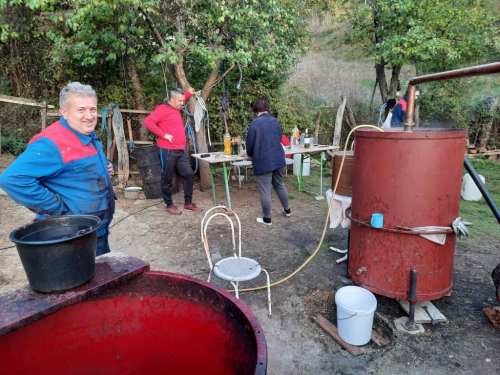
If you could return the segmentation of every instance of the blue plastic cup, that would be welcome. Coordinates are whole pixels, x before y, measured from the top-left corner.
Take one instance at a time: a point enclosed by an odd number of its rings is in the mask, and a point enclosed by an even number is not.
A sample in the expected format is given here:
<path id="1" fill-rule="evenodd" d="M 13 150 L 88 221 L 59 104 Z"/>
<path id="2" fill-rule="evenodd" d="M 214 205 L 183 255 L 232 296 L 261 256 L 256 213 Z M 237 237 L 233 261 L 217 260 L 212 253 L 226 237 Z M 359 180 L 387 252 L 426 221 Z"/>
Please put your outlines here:
<path id="1" fill-rule="evenodd" d="M 380 213 L 376 213 L 372 214 L 371 222 L 371 226 L 375 228 L 381 228 L 383 227 L 383 223 L 384 215 Z"/>

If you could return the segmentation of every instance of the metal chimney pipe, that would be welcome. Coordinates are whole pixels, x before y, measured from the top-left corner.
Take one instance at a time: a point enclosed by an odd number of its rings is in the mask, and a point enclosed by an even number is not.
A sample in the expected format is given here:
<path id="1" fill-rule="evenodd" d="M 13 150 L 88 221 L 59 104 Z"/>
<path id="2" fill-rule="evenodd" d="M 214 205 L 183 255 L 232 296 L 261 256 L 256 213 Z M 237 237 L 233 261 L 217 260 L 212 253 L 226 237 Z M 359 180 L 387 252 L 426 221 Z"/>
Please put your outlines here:
<path id="1" fill-rule="evenodd" d="M 415 90 L 415 86 L 422 83 L 445 80 L 484 75 L 500 73 L 500 62 L 492 63 L 449 71 L 431 74 L 412 78 L 409 82 L 408 87 L 408 98 L 406 117 L 404 125 L 404 131 L 413 132 L 414 123 L 413 119 L 415 98 L 414 99 Z"/>

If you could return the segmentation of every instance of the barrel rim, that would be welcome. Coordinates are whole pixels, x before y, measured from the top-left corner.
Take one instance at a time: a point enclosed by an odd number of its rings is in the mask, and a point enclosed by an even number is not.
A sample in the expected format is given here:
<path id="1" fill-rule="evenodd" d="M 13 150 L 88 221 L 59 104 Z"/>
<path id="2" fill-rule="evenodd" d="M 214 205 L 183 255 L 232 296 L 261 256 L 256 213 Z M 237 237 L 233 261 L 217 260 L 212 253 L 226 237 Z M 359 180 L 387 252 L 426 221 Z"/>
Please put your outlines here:
<path id="1" fill-rule="evenodd" d="M 27 224 L 21 226 L 12 231 L 9 236 L 9 240 L 17 245 L 17 244 L 24 245 L 40 246 L 41 245 L 51 245 L 71 241 L 76 238 L 80 238 L 85 237 L 97 231 L 101 224 L 101 220 L 99 217 L 92 215 L 63 215 L 65 216 L 54 217 L 42 219 L 37 220 Z M 78 236 L 75 233 L 75 236 L 49 241 L 23 241 L 22 239 L 18 239 L 14 236 L 21 230 L 25 230 L 31 226 L 35 225 L 41 221 L 51 220 L 55 222 L 61 221 L 61 219 L 66 219 L 69 218 L 85 218 L 90 219 L 95 221 L 95 225 L 89 227 L 90 231 L 84 233 L 84 235 Z"/>
<path id="2" fill-rule="evenodd" d="M 370 128 L 365 128 L 361 129 L 357 129 L 354 133 L 356 137 L 392 139 L 409 139 L 413 140 L 418 139 L 448 139 L 463 138 L 467 137 L 468 132 L 466 129 L 448 128 L 416 128 L 411 132 L 406 132 L 401 128 L 391 128 L 383 129 L 383 132 Z"/>

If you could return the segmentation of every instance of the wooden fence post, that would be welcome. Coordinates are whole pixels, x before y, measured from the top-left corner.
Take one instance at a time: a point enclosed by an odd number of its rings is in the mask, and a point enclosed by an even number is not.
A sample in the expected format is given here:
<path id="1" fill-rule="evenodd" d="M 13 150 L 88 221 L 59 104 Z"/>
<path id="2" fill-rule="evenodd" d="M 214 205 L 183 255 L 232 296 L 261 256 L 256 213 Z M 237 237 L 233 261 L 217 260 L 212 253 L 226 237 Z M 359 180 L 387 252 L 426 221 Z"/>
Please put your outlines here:
<path id="1" fill-rule="evenodd" d="M 333 146 L 337 146 L 338 147 L 340 146 L 341 130 L 343 117 L 346 104 L 346 98 L 347 97 L 343 96 L 341 97 L 342 101 L 338 109 L 335 124 L 333 142 Z"/>

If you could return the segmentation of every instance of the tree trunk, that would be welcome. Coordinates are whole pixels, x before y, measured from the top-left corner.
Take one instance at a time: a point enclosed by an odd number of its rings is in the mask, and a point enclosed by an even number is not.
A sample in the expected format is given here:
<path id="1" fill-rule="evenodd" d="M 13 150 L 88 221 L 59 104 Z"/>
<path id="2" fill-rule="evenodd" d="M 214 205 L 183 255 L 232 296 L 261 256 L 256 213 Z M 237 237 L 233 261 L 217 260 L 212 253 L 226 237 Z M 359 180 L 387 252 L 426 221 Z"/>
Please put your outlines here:
<path id="1" fill-rule="evenodd" d="M 493 117 L 494 113 L 498 110 L 499 106 L 499 96 L 493 96 L 486 99 L 487 111 L 485 118 L 480 131 L 480 135 L 478 141 L 478 146 L 479 152 L 483 152 L 487 151 L 487 145 L 490 138 L 490 135 L 493 122 Z"/>
<path id="2" fill-rule="evenodd" d="M 141 88 L 141 84 L 139 76 L 137 71 L 135 55 L 127 53 L 125 57 L 125 64 L 128 77 L 131 82 L 132 86 L 132 92 L 134 104 L 135 109 L 142 110 L 146 109 L 144 105 L 144 99 Z M 138 115 L 138 119 L 141 125 L 139 133 L 139 141 L 148 141 L 148 129 L 142 124 L 146 116 L 144 115 Z"/>
<path id="3" fill-rule="evenodd" d="M 419 110 L 420 104 L 418 103 L 416 103 L 414 109 L 414 115 L 415 123 L 415 127 L 418 128 L 420 127 Z"/>
<path id="4" fill-rule="evenodd" d="M 353 112 L 347 102 L 346 100 L 346 106 L 347 116 L 348 122 L 351 128 L 353 128 L 357 126 L 356 123 Z"/>
<path id="5" fill-rule="evenodd" d="M 387 102 L 388 98 L 388 93 L 387 82 L 385 72 L 385 66 L 386 64 L 383 58 L 379 62 L 375 64 L 376 76 L 376 83 L 378 83 L 381 95 L 382 103 Z M 372 13 L 374 28 L 374 34 L 375 44 L 379 44 L 383 42 L 383 35 L 382 26 L 379 19 L 379 12 L 380 10 L 378 6 L 372 6 Z"/>
<path id="6" fill-rule="evenodd" d="M 320 124 L 321 114 L 319 111 L 316 116 L 315 126 L 315 130 L 314 137 L 315 143 L 319 144 L 319 132 Z"/>
<path id="7" fill-rule="evenodd" d="M 374 99 L 376 91 L 376 90 L 378 83 L 377 79 L 376 78 L 372 93 L 370 102 L 370 106 L 369 107 L 371 108 L 373 104 Z"/>
<path id="8" fill-rule="evenodd" d="M 385 64 L 383 60 L 381 61 L 383 62 L 375 64 L 376 75 L 376 79 L 378 83 L 380 91 L 382 102 L 382 103 L 386 103 L 388 99 L 388 89 L 385 71 Z"/>
<path id="9" fill-rule="evenodd" d="M 392 69 L 390 84 L 388 95 L 388 99 L 391 99 L 396 97 L 398 86 L 399 81 L 399 77 L 401 70 L 402 66 L 394 66 Z"/>

